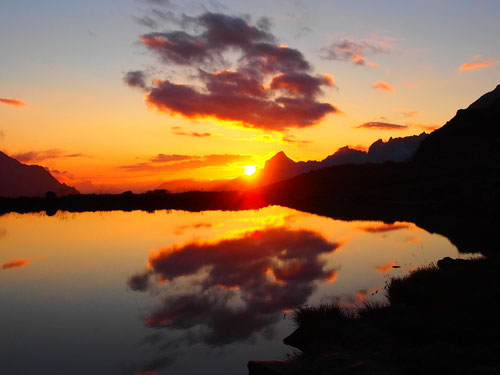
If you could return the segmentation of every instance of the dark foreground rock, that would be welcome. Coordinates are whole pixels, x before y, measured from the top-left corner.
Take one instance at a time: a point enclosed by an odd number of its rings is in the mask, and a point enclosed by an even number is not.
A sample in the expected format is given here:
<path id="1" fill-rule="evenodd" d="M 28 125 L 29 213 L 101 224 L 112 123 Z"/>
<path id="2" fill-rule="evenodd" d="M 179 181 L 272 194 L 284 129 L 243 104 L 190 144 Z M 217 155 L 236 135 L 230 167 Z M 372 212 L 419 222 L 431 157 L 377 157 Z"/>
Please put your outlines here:
<path id="1" fill-rule="evenodd" d="M 496 257 L 471 260 L 455 260 L 447 257 L 439 261 L 439 265 L 417 270 L 405 277 L 391 280 L 386 289 L 388 302 L 384 304 L 366 304 L 356 309 L 346 309 L 336 304 L 300 307 L 294 313 L 294 318 L 298 326 L 297 330 L 284 339 L 284 343 L 301 350 L 301 354 L 286 362 L 248 362 L 249 373 L 253 375 L 268 374 L 284 375 L 307 374 L 489 374 L 500 373 L 500 307 L 497 302 L 500 297 L 500 260 Z"/>

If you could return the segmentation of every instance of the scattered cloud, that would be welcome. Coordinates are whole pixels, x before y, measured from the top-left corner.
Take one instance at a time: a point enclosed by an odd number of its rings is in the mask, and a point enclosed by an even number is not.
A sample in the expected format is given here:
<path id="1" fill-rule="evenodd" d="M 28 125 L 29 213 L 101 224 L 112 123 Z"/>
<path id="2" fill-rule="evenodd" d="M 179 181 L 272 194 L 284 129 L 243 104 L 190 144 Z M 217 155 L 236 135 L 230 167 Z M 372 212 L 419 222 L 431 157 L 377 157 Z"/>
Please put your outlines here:
<path id="1" fill-rule="evenodd" d="M 177 161 L 183 161 L 187 160 L 200 159 L 200 157 L 198 156 L 189 155 L 171 154 L 162 154 L 160 153 L 150 159 L 151 162 L 156 163 L 163 163 Z"/>
<path id="2" fill-rule="evenodd" d="M 1 268 L 4 270 L 8 269 L 17 268 L 23 267 L 30 263 L 28 259 L 20 258 L 14 260 L 3 263 Z"/>
<path id="3" fill-rule="evenodd" d="M 67 158 L 86 157 L 87 155 L 80 153 L 67 153 L 65 150 L 57 149 L 52 149 L 40 151 L 32 151 L 13 154 L 12 157 L 19 161 L 24 163 L 29 162 L 38 162 L 49 159 L 62 158 Z"/>
<path id="4" fill-rule="evenodd" d="M 372 84 L 372 86 L 373 88 L 391 92 L 395 91 L 395 89 L 393 86 L 386 82 L 382 81 L 378 81 Z"/>
<path id="5" fill-rule="evenodd" d="M 418 87 L 415 83 L 411 82 L 403 82 L 403 85 L 408 88 L 416 88 Z"/>
<path id="6" fill-rule="evenodd" d="M 326 75 L 314 75 L 310 64 L 299 50 L 277 44 L 276 37 L 269 32 L 270 24 L 262 19 L 252 26 L 247 19 L 218 13 L 205 13 L 197 17 L 183 16 L 182 21 L 174 22 L 180 28 L 175 31 L 147 33 L 140 37 L 140 42 L 165 64 L 194 69 L 198 86 L 158 78 L 153 80 L 146 96 L 147 104 L 158 111 L 193 119 L 210 117 L 234 123 L 244 127 L 280 131 L 292 128 L 301 128 L 318 124 L 327 114 L 340 112 L 334 105 L 318 101 L 318 97 L 322 92 L 321 88 L 334 85 L 333 77 Z M 125 82 L 134 87 L 144 88 L 148 86 L 139 71 L 133 71 L 125 74 Z M 225 69 L 228 65 L 236 65 L 234 70 Z M 228 63 L 228 57 L 238 62 L 232 64 Z M 195 136 L 208 136 L 204 133 L 193 134 Z"/>
<path id="7" fill-rule="evenodd" d="M 364 129 L 385 130 L 404 130 L 408 128 L 408 125 L 395 124 L 384 122 L 369 122 L 353 127 L 358 129 L 362 128 Z"/>
<path id="8" fill-rule="evenodd" d="M 171 172 L 198 168 L 211 167 L 224 166 L 236 163 L 242 163 L 252 161 L 252 156 L 246 155 L 222 154 L 210 154 L 212 155 L 198 156 L 191 156 L 191 159 L 187 159 L 179 162 L 159 165 L 157 160 L 161 160 L 161 157 L 155 156 L 157 157 L 152 158 L 151 162 L 120 166 L 119 168 L 132 172 L 151 171 L 169 171 Z"/>
<path id="9" fill-rule="evenodd" d="M 185 136 L 189 136 L 199 138 L 203 138 L 212 136 L 212 134 L 208 132 L 187 132 L 180 130 L 173 129 L 172 132 L 172 134 Z"/>
<path id="10" fill-rule="evenodd" d="M 403 117 L 408 118 L 412 118 L 421 116 L 422 114 L 420 111 L 416 110 L 408 109 L 403 107 L 399 107 L 394 110 L 395 112 L 400 113 Z"/>
<path id="11" fill-rule="evenodd" d="M 395 267 L 397 267 L 397 262 L 391 262 L 391 263 L 380 266 L 378 266 L 374 269 L 378 272 L 383 274 L 388 272 L 394 268 Z"/>
<path id="12" fill-rule="evenodd" d="M 148 88 L 146 82 L 146 74 L 142 71 L 129 71 L 124 74 L 123 80 L 128 86 L 145 90 L 149 89 Z"/>
<path id="13" fill-rule="evenodd" d="M 473 61 L 466 63 L 462 64 L 458 69 L 458 71 L 464 71 L 480 69 L 487 68 L 492 66 L 495 65 L 495 61 L 494 61 L 490 59 L 486 59 L 482 58 L 479 54 L 473 58 Z"/>
<path id="14" fill-rule="evenodd" d="M 8 98 L 0 98 L 0 103 L 11 106 L 17 107 L 21 106 L 25 106 L 27 104 L 23 101 L 18 99 Z"/>
<path id="15" fill-rule="evenodd" d="M 443 125 L 429 124 L 422 124 L 408 123 L 407 125 L 409 126 L 416 127 L 426 132 L 431 132 L 441 127 Z"/>
<path id="16" fill-rule="evenodd" d="M 281 140 L 282 140 L 282 142 L 294 144 L 308 144 L 312 143 L 312 141 L 306 140 L 302 140 L 296 139 L 296 137 L 292 135 L 287 135 L 289 136 L 283 136 Z"/>
<path id="17" fill-rule="evenodd" d="M 366 56 L 375 54 L 390 53 L 394 48 L 393 41 L 395 40 L 386 38 L 385 40 L 364 40 L 356 41 L 349 39 L 343 39 L 328 46 L 321 49 L 322 54 L 321 57 L 326 60 L 350 61 L 356 65 L 362 66 L 379 67 L 376 62 L 368 60 Z"/>
<path id="18" fill-rule="evenodd" d="M 396 230 L 404 229 L 408 229 L 410 228 L 409 224 L 399 223 L 394 223 L 390 224 L 385 223 L 381 224 L 368 226 L 359 227 L 358 229 L 360 229 L 366 232 L 371 233 L 383 233 Z"/>

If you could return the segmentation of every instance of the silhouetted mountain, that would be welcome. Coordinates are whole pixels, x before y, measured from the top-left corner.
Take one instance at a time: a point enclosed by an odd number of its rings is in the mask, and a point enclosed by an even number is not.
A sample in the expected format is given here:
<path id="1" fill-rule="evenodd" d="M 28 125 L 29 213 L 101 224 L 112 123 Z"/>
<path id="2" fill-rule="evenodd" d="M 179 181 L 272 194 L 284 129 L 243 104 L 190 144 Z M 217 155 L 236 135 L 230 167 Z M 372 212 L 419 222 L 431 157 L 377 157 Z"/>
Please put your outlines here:
<path id="1" fill-rule="evenodd" d="M 24 196 L 28 197 L 39 196 L 44 196 L 48 191 L 52 191 L 58 196 L 63 196 L 71 194 L 78 194 L 78 191 L 74 188 L 61 183 L 54 178 L 45 168 L 37 165 L 26 165 L 12 158 L 0 151 L 0 196 L 7 197 L 17 197 Z"/>
<path id="2" fill-rule="evenodd" d="M 458 111 L 456 116 L 441 128 L 433 132 L 423 140 L 411 160 L 403 162 L 372 163 L 356 165 L 340 165 L 316 170 L 258 189 L 252 192 L 263 197 L 265 201 L 322 214 L 347 210 L 354 212 L 360 207 L 365 208 L 370 207 L 382 210 L 387 206 L 413 209 L 426 206 L 438 207 L 450 212 L 475 210 L 480 207 L 491 212 L 497 212 L 500 200 L 500 86 L 493 91 L 482 97 L 467 109 Z M 425 135 L 409 137 L 403 143 L 407 147 L 391 149 L 392 145 L 397 145 L 398 139 L 387 142 L 385 146 L 379 142 L 374 143 L 367 154 L 376 159 L 379 149 L 387 148 L 387 153 L 382 153 L 381 161 L 388 155 L 399 156 L 405 151 L 411 154 L 412 149 Z"/>
<path id="3" fill-rule="evenodd" d="M 343 147 L 339 149 L 333 154 L 320 161 L 295 162 L 291 159 L 282 151 L 278 153 L 266 162 L 258 180 L 258 185 L 263 185 L 284 180 L 305 173 L 322 168 L 346 164 L 380 163 L 388 161 L 399 162 L 408 160 L 413 156 L 422 140 L 423 140 L 429 135 L 424 132 L 419 135 L 397 138 L 391 138 L 385 143 L 381 138 L 372 144 L 367 152 L 353 149 L 348 146 Z"/>
<path id="4" fill-rule="evenodd" d="M 387 162 L 385 161 L 401 162 L 406 161 L 413 157 L 422 141 L 427 138 L 428 134 L 424 132 L 419 135 L 397 138 L 391 138 L 386 142 L 379 140 L 373 143 L 370 147 L 367 156 L 367 162 L 376 163 Z"/>
<path id="5" fill-rule="evenodd" d="M 470 168 L 476 168 L 488 165 L 492 169 L 490 173 L 498 172 L 500 165 L 500 84 L 496 89 L 484 95 L 466 109 L 458 110 L 456 116 L 449 121 L 442 127 L 434 132 L 422 142 L 415 156 L 415 161 L 428 164 L 445 164 L 449 167 Z"/>

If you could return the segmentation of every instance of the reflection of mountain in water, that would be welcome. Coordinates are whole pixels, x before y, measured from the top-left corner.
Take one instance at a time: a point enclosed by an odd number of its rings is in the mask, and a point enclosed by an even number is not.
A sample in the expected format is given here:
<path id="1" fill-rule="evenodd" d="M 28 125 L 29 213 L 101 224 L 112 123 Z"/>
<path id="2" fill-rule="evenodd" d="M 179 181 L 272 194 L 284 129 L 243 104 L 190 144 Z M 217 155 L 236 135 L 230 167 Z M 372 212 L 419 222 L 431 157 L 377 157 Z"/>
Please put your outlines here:
<path id="1" fill-rule="evenodd" d="M 129 280 L 129 287 L 134 290 L 144 291 L 154 288 L 155 281 L 170 282 L 182 277 L 203 275 L 201 281 L 193 282 L 195 287 L 192 293 L 165 297 L 160 305 L 145 319 L 148 327 L 167 327 L 177 329 L 189 329 L 199 325 L 203 327 L 197 341 L 213 345 L 220 345 L 248 339 L 258 332 L 262 332 L 270 339 L 273 335 L 273 327 L 287 310 L 304 303 L 314 290 L 316 281 L 333 280 L 337 270 L 327 268 L 325 262 L 320 256 L 335 250 L 339 247 L 339 243 L 330 242 L 317 233 L 307 230 L 294 230 L 283 227 L 272 227 L 246 233 L 238 237 L 225 239 L 215 242 L 192 242 L 179 247 L 174 246 L 160 250 L 149 258 L 150 271 L 133 276 Z"/>

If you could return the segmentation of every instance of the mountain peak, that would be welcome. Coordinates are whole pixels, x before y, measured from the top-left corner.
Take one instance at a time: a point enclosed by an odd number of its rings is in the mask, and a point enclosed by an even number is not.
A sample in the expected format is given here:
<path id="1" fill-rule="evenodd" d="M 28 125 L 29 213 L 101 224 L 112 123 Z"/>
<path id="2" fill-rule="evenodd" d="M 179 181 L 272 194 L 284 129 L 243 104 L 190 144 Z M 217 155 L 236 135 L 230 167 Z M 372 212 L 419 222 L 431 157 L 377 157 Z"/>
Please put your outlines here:
<path id="1" fill-rule="evenodd" d="M 495 89 L 483 95 L 469 106 L 468 109 L 489 108 L 496 100 L 500 99 L 500 84 L 498 85 L 497 85 Z"/>

